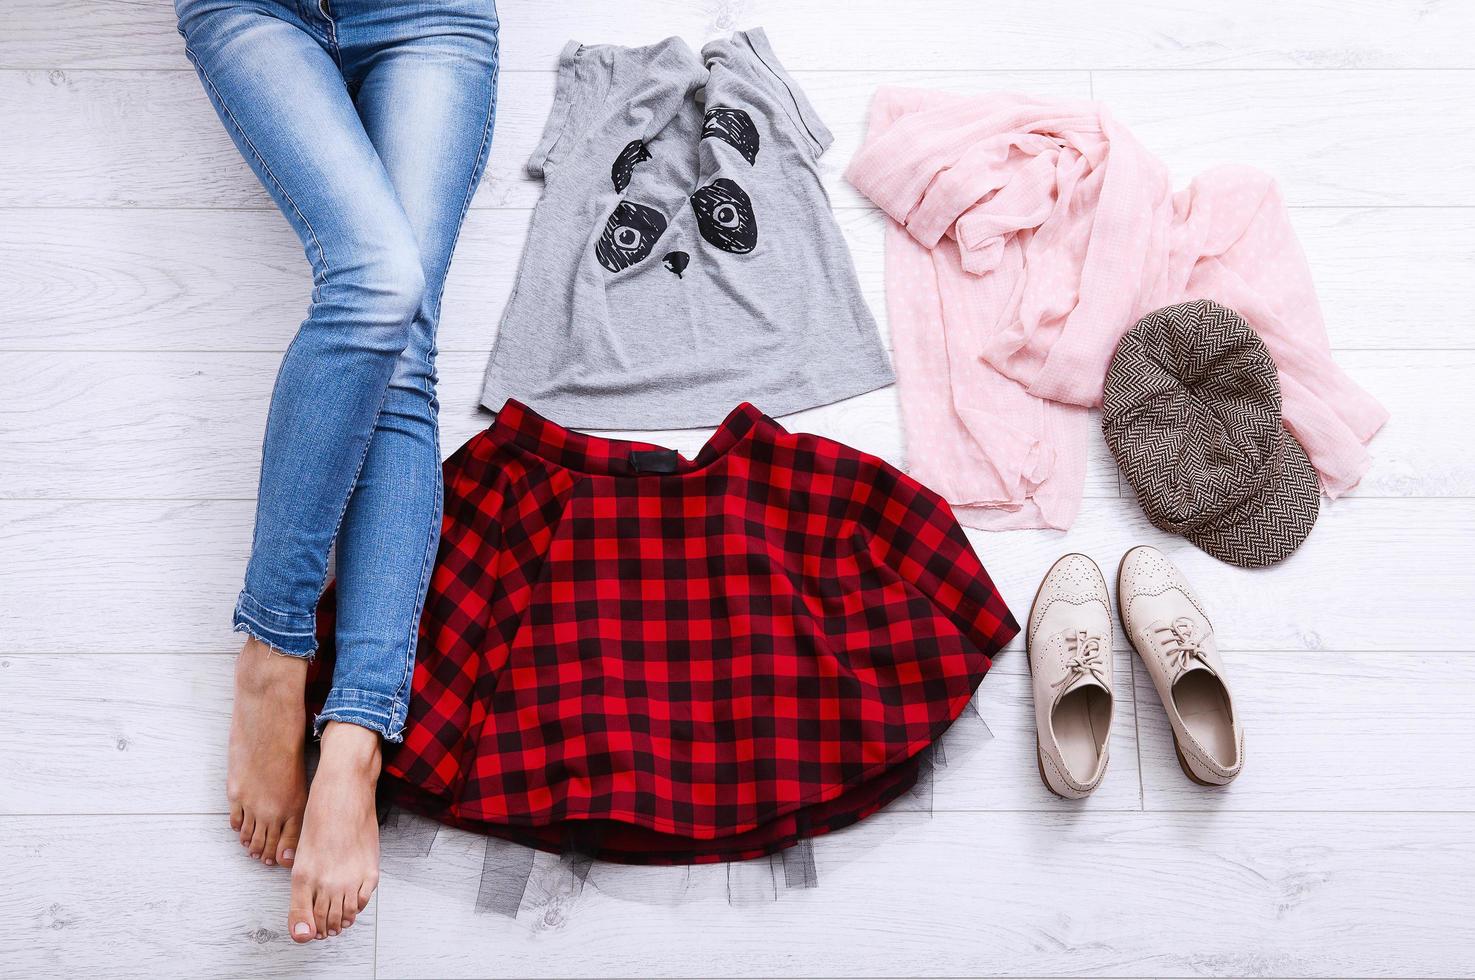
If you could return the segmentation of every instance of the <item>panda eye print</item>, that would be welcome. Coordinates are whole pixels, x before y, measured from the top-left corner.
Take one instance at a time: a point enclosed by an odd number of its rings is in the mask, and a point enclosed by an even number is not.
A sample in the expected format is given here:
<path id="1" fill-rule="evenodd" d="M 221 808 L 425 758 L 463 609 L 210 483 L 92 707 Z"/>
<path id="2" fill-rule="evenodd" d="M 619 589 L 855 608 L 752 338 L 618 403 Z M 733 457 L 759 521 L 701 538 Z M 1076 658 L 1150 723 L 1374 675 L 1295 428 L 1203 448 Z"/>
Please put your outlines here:
<path id="1" fill-rule="evenodd" d="M 650 255 L 655 245 L 667 228 L 667 220 L 662 213 L 650 207 L 623 200 L 611 214 L 595 247 L 595 254 L 601 265 L 610 272 L 617 273 L 642 261 Z"/>
<path id="2" fill-rule="evenodd" d="M 636 139 L 627 144 L 616 158 L 611 168 L 611 179 L 616 193 L 622 193 L 628 185 L 636 165 L 651 159 L 651 154 L 642 140 Z"/>
<path id="3" fill-rule="evenodd" d="M 702 134 L 702 139 L 713 138 L 725 142 L 737 149 L 751 165 L 755 163 L 759 148 L 759 136 L 758 131 L 750 116 L 744 110 L 728 107 L 712 107 L 705 111 Z"/>
<path id="4" fill-rule="evenodd" d="M 700 234 L 708 243 L 721 250 L 733 253 L 748 253 L 757 245 L 758 228 L 750 199 L 744 190 L 733 181 L 725 178 L 718 178 L 692 195 L 691 201 Z"/>

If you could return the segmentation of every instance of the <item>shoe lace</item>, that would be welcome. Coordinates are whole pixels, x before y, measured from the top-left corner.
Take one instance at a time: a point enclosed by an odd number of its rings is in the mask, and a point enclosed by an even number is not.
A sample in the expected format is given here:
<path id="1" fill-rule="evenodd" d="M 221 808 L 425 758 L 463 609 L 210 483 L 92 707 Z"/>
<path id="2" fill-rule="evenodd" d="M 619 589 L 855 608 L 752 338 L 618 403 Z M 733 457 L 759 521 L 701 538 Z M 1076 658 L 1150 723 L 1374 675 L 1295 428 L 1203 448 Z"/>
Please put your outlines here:
<path id="1" fill-rule="evenodd" d="M 1070 657 L 1065 666 L 1068 673 L 1052 686 L 1056 688 L 1067 688 L 1088 674 L 1102 684 L 1106 686 L 1106 664 L 1101 637 L 1089 634 L 1086 630 L 1065 635 L 1069 649 Z"/>
<path id="2" fill-rule="evenodd" d="M 1196 622 L 1189 617 L 1181 616 L 1169 623 L 1154 625 L 1153 630 L 1162 650 L 1169 656 L 1169 665 L 1173 672 L 1175 680 L 1196 663 L 1209 668 L 1207 656 L 1202 644 L 1207 638 L 1207 634 L 1199 636 Z"/>

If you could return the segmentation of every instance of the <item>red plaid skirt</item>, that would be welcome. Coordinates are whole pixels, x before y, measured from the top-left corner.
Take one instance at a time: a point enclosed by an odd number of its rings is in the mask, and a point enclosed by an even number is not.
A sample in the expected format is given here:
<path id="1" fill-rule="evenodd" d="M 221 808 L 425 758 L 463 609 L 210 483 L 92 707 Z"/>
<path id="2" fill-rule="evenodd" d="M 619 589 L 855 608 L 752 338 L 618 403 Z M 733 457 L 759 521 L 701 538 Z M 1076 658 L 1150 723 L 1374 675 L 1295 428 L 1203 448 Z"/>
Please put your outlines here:
<path id="1" fill-rule="evenodd" d="M 913 786 L 921 754 L 955 719 L 1017 626 L 944 501 L 882 460 L 817 436 L 790 433 L 748 404 L 737 408 L 691 461 L 653 445 L 578 435 L 510 401 L 489 429 L 471 439 L 445 463 L 445 514 L 439 555 L 424 609 L 405 741 L 388 747 L 382 787 L 391 800 L 444 822 L 556 852 L 573 849 L 632 863 L 685 863 L 756 857 L 859 820 Z M 331 674 L 332 590 L 320 606 L 319 699 Z"/>

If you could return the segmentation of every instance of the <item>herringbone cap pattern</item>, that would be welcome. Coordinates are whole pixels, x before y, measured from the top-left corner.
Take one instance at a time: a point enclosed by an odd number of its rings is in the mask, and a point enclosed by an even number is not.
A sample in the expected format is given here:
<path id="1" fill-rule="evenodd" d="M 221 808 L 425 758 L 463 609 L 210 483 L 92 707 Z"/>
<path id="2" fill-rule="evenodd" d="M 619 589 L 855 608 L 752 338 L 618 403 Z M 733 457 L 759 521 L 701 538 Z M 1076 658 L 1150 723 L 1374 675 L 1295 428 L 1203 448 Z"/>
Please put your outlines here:
<path id="1" fill-rule="evenodd" d="M 1319 511 L 1320 485 L 1303 447 L 1283 426 L 1277 369 L 1266 346 L 1245 320 L 1234 311 L 1206 299 L 1165 307 L 1143 317 L 1120 341 L 1107 374 L 1103 398 L 1103 430 L 1107 442 L 1149 519 L 1160 529 L 1183 536 L 1216 558 L 1246 568 L 1276 563 L 1291 554 L 1309 534 Z"/>

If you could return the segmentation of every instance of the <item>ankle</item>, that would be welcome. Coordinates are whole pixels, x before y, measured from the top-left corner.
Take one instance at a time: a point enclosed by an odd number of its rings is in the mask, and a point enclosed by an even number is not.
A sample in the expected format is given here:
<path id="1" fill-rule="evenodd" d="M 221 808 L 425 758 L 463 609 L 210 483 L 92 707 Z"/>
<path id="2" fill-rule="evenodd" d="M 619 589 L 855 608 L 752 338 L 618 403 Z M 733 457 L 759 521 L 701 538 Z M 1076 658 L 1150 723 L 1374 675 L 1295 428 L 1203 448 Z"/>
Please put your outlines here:
<path id="1" fill-rule="evenodd" d="M 382 756 L 380 735 L 373 730 L 354 724 L 335 721 L 328 721 L 322 733 L 320 747 L 320 768 L 327 767 L 363 775 L 370 779 L 376 779 L 380 771 Z"/>
<path id="2" fill-rule="evenodd" d="M 273 692 L 291 695 L 295 691 L 299 692 L 305 684 L 308 667 L 308 659 L 281 653 L 254 637 L 248 637 L 236 661 L 236 680 L 238 688 L 261 693 Z"/>

